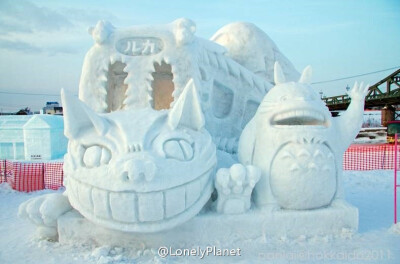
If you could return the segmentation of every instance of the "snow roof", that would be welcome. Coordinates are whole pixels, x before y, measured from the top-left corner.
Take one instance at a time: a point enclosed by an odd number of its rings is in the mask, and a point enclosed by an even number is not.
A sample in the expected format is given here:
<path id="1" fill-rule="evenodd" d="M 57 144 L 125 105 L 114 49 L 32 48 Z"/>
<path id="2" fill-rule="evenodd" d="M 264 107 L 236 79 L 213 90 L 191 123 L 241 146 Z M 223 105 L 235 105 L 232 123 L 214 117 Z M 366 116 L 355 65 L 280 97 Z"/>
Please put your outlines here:
<path id="1" fill-rule="evenodd" d="M 34 115 L 24 126 L 24 128 L 33 129 L 37 128 L 35 129 L 58 128 L 63 128 L 64 126 L 63 116 L 51 115 Z"/>
<path id="2" fill-rule="evenodd" d="M 274 67 L 275 61 L 279 62 L 283 70 L 283 72 L 287 81 L 296 81 L 299 79 L 300 75 L 288 58 L 282 53 L 272 39 L 263 31 L 255 25 L 251 23 L 241 22 L 235 22 L 224 26 L 220 29 L 211 37 L 211 41 L 219 44 L 224 47 L 227 51 L 226 55 L 254 73 L 272 83 L 274 82 Z"/>
<path id="3" fill-rule="evenodd" d="M 12 115 L 8 116 L 0 116 L 0 129 L 22 129 L 23 127 L 28 121 L 32 116 L 28 115 Z"/>

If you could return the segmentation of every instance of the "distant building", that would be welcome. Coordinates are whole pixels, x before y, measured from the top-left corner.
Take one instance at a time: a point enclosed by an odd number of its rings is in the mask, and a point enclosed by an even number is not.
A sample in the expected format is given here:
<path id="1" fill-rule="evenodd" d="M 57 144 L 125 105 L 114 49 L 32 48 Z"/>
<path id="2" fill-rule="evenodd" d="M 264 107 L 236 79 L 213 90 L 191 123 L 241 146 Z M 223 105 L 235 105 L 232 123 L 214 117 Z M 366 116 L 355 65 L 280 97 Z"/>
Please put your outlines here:
<path id="1" fill-rule="evenodd" d="M 63 133 L 64 127 L 63 116 L 43 115 L 15 116 L 0 116 L 0 159 L 25 160 L 50 160 L 63 158 L 64 154 L 66 153 L 68 140 Z"/>
<path id="2" fill-rule="evenodd" d="M 31 112 L 29 107 L 24 108 L 26 109 L 21 109 L 16 113 L 14 114 L 17 115 L 32 115 L 33 113 Z"/>
<path id="3" fill-rule="evenodd" d="M 43 109 L 43 114 L 58 115 L 63 115 L 63 109 L 59 104 L 58 102 L 46 102 L 46 105 Z"/>

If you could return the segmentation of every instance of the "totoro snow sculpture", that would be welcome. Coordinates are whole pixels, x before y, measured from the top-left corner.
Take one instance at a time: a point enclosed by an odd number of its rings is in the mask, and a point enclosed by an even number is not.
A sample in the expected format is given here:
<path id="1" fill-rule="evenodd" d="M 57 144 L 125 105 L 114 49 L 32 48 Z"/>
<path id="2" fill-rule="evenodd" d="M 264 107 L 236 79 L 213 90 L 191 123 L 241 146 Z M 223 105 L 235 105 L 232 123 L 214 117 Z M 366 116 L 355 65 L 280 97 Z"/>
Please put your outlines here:
<path id="1" fill-rule="evenodd" d="M 350 93 L 351 103 L 347 110 L 340 117 L 332 118 L 328 109 L 315 91 L 310 87 L 311 69 L 310 65 L 304 70 L 298 82 L 286 82 L 279 64 L 275 63 L 275 85 L 264 98 L 256 114 L 244 129 L 239 142 L 239 159 L 242 164 L 258 166 L 263 171 L 259 183 L 255 186 L 254 198 L 257 206 L 278 205 L 280 208 L 302 210 L 321 208 L 330 205 L 333 201 L 343 199 L 342 174 L 342 157 L 345 151 L 354 139 L 361 127 L 364 108 L 364 100 L 368 87 L 356 83 Z"/>

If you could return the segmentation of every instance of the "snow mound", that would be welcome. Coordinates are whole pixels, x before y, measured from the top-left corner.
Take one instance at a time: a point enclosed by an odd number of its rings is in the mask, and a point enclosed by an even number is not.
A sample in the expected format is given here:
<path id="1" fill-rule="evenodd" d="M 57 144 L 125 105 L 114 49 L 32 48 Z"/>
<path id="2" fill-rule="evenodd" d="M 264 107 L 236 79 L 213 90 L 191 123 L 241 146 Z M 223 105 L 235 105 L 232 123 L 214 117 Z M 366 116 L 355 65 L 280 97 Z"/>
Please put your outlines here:
<path id="1" fill-rule="evenodd" d="M 211 38 L 211 40 L 225 47 L 228 51 L 227 55 L 240 64 L 261 77 L 272 83 L 274 82 L 274 66 L 275 60 L 279 62 L 288 81 L 297 81 L 300 75 L 293 65 L 280 51 L 277 46 L 269 36 L 254 24 L 242 22 L 236 22 L 227 25 L 218 30 Z"/>
<path id="2" fill-rule="evenodd" d="M 0 193 L 15 193 L 18 191 L 13 190 L 9 184 L 7 183 L 1 183 L 0 186 Z"/>
<path id="3" fill-rule="evenodd" d="M 390 231 L 393 233 L 400 235 L 400 222 L 398 222 L 398 223 L 391 226 Z"/>

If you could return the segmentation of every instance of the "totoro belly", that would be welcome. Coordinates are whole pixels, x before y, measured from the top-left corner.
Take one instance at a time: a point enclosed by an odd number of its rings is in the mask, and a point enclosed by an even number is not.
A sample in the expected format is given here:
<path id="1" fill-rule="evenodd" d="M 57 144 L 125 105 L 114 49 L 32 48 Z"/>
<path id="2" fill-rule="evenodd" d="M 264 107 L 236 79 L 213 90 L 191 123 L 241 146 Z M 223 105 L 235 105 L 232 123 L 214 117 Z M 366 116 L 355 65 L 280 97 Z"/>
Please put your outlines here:
<path id="1" fill-rule="evenodd" d="M 320 208 L 330 204 L 336 192 L 336 174 L 335 157 L 331 150 L 324 144 L 302 143 L 289 143 L 279 150 L 272 161 L 270 175 L 270 180 L 271 190 L 278 203 L 282 208 L 300 210 Z"/>

